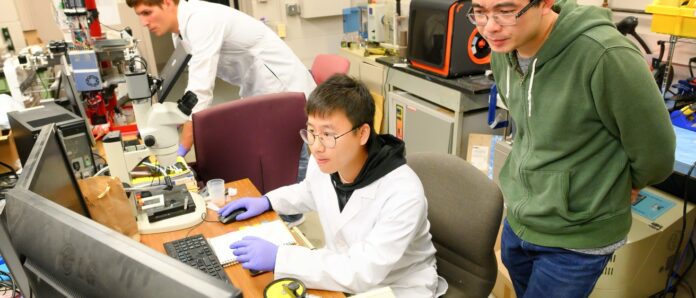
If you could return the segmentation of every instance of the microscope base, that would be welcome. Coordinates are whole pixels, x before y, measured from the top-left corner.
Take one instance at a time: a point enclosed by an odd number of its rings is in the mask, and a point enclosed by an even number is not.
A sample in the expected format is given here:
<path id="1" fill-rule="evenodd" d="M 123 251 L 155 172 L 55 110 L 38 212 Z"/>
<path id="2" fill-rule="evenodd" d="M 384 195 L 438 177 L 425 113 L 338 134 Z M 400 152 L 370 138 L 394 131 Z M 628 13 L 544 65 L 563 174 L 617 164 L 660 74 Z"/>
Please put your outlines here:
<path id="1" fill-rule="evenodd" d="M 205 200 L 201 196 L 196 193 L 190 192 L 191 195 L 195 204 L 195 211 L 190 213 L 185 214 L 162 220 L 153 223 L 149 222 L 146 213 L 142 212 L 138 214 L 137 219 L 138 229 L 141 234 L 147 234 L 160 233 L 184 229 L 194 226 L 203 221 L 204 216 L 202 215 L 207 213 Z"/>

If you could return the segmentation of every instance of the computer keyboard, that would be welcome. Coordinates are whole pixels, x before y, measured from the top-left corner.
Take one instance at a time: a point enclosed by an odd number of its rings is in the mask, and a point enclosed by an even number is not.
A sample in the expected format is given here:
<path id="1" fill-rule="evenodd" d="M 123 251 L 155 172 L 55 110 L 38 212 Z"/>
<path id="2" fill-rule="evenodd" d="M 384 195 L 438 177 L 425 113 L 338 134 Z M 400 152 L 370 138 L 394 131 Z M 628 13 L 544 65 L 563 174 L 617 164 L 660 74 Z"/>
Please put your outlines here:
<path id="1" fill-rule="evenodd" d="M 230 280 L 218 260 L 218 258 L 215 254 L 205 238 L 200 234 L 169 242 L 163 244 L 168 255 L 221 280 L 231 284 Z"/>

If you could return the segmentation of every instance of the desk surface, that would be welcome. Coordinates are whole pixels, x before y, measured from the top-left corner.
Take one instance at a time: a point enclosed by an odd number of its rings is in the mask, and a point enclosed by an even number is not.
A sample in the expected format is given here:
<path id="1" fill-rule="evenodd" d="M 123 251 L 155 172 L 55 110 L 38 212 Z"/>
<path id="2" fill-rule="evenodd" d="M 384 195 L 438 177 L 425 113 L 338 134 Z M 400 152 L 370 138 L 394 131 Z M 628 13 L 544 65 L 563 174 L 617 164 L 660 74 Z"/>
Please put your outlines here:
<path id="1" fill-rule="evenodd" d="M 164 233 L 141 235 L 141 242 L 146 245 L 166 255 L 163 243 L 179 239 L 186 237 L 187 233 L 190 235 L 202 234 L 207 238 L 213 237 L 237 230 L 243 226 L 279 219 L 278 215 L 274 212 L 267 212 L 261 215 L 246 221 L 233 223 L 225 225 L 217 222 L 217 212 L 208 209 L 207 214 L 206 221 L 195 227 L 182 230 Z M 243 293 L 245 297 L 263 297 L 263 289 L 274 279 L 273 272 L 268 272 L 252 277 L 249 272 L 243 269 L 239 263 L 231 266 L 225 267 L 225 271 L 235 287 L 239 288 Z M 237 181 L 226 183 L 226 187 L 234 187 L 238 190 L 238 194 L 234 198 L 246 196 L 261 196 L 259 192 L 254 186 L 249 179 L 246 179 Z M 342 293 L 336 292 L 314 290 L 310 290 L 309 293 L 323 297 L 345 297 Z M 299 238 L 297 243 L 303 243 Z"/>
<path id="2" fill-rule="evenodd" d="M 453 89 L 468 94 L 484 94 L 489 93 L 491 87 L 494 82 L 483 75 L 466 76 L 458 78 L 444 78 L 421 71 L 408 66 L 404 67 L 394 67 L 394 63 L 404 63 L 399 57 L 381 57 L 376 59 L 377 62 L 393 69 L 397 71 L 401 71 L 427 80 Z"/>

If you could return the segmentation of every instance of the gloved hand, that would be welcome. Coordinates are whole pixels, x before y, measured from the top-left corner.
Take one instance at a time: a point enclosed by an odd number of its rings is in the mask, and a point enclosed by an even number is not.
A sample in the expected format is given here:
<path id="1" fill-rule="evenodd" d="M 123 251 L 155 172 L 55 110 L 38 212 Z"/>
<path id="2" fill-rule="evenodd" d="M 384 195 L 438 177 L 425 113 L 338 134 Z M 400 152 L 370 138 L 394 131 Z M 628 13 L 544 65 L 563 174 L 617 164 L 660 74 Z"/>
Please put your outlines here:
<path id="1" fill-rule="evenodd" d="M 278 246 L 266 240 L 257 237 L 247 236 L 241 240 L 231 244 L 229 248 L 233 249 L 233 254 L 237 257 L 237 261 L 241 263 L 243 268 L 262 271 L 274 271 L 278 247 Z"/>
<path id="2" fill-rule="evenodd" d="M 177 151 L 177 155 L 183 157 L 185 157 L 189 150 L 185 148 L 182 144 L 179 144 L 178 150 Z"/>
<path id="3" fill-rule="evenodd" d="M 239 221 L 248 219 L 255 216 L 259 215 L 270 209 L 270 203 L 267 197 L 263 196 L 259 198 L 244 197 L 231 202 L 226 205 L 219 210 L 218 214 L 222 216 L 226 216 L 236 209 L 245 208 L 247 211 L 238 215 L 235 219 Z"/>

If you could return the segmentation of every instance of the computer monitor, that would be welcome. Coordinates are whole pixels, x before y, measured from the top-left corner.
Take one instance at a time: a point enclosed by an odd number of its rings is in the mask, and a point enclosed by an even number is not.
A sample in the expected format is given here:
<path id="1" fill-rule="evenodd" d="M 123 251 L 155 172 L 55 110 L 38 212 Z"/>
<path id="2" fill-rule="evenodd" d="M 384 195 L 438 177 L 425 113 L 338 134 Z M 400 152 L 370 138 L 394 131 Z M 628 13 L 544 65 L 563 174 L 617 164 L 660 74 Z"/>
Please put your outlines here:
<path id="1" fill-rule="evenodd" d="M 160 74 L 160 78 L 162 81 L 162 85 L 158 92 L 158 98 L 159 102 L 163 102 L 171 91 L 174 85 L 187 66 L 192 56 L 186 52 L 183 46 L 179 42 L 176 46 L 173 52 Z"/>
<path id="2" fill-rule="evenodd" d="M 89 217 L 89 213 L 70 165 L 61 143 L 57 137 L 55 124 L 51 124 L 43 127 L 40 132 L 28 157 L 23 170 L 21 178 L 17 183 L 17 187 L 28 189 L 44 197 L 48 198 L 56 203 L 84 216 Z"/>
<path id="3" fill-rule="evenodd" d="M 41 160 L 48 155 L 39 153 L 51 150 L 43 147 L 55 141 L 50 139 L 54 133 L 52 126 L 43 127 L 32 153 L 32 158 L 16 187 L 7 193 L 0 236 L 9 235 L 11 245 L 0 245 L 3 255 L 18 256 L 7 260 L 15 278 L 25 276 L 27 280 L 17 280 L 25 297 L 99 297 L 103 296 L 130 297 L 241 297 L 241 292 L 234 287 L 133 240 L 57 203 L 65 201 L 61 199 L 62 194 L 45 191 L 38 193 L 43 187 L 34 179 L 41 179 L 37 164 L 52 165 L 57 169 L 47 168 L 43 171 L 57 171 L 48 174 L 58 179 L 61 164 Z"/>

